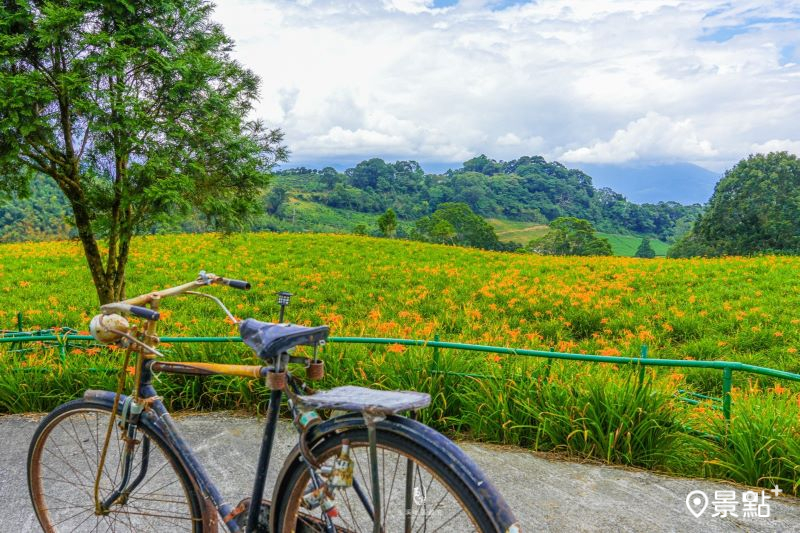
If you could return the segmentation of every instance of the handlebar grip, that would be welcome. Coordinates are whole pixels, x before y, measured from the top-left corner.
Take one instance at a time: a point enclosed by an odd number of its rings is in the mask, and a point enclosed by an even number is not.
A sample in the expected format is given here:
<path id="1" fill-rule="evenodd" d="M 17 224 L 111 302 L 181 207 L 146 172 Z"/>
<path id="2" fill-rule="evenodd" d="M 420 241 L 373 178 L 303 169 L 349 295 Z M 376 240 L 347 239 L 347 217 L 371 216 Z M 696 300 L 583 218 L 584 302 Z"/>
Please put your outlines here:
<path id="1" fill-rule="evenodd" d="M 244 290 L 250 290 L 251 286 L 249 282 L 241 280 L 236 280 L 226 279 L 225 284 L 233 288 Z"/>
<path id="2" fill-rule="evenodd" d="M 156 321 L 160 319 L 160 313 L 157 311 L 143 307 L 137 306 L 130 306 L 129 312 L 134 315 L 141 318 L 148 320 Z"/>

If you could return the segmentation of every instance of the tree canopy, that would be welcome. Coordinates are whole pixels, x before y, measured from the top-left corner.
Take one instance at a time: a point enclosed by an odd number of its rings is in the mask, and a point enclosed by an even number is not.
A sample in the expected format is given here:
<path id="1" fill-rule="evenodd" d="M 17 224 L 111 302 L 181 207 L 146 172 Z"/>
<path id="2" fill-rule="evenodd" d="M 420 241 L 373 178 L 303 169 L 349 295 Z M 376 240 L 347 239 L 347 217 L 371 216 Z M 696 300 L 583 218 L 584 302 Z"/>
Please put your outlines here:
<path id="1" fill-rule="evenodd" d="M 32 176 L 43 175 L 53 180 L 67 199 L 101 303 L 124 296 L 124 277 L 132 236 L 167 218 L 199 211 L 211 226 L 230 229 L 264 206 L 260 200 L 274 162 L 285 159 L 281 133 L 247 117 L 258 94 L 259 78 L 230 57 L 233 43 L 210 17 L 213 5 L 203 0 L 138 2 L 77 0 L 55 3 L 33 0 L 21 0 L 0 5 L 0 191 L 25 196 Z"/>
<path id="2" fill-rule="evenodd" d="M 599 256 L 607 256 L 612 255 L 612 249 L 607 239 L 596 237 L 594 228 L 589 221 L 571 217 L 561 217 L 550 223 L 548 232 L 543 236 L 530 242 L 527 249 L 535 253 L 545 255 Z"/>
<path id="3" fill-rule="evenodd" d="M 514 246 L 500 242 L 493 228 L 483 218 L 476 214 L 465 203 L 444 203 L 439 205 L 435 213 L 417 220 L 412 238 L 429 242 L 467 246 L 493 250 L 504 250 L 513 249 Z"/>
<path id="4" fill-rule="evenodd" d="M 643 238 L 640 244 L 635 253 L 635 257 L 642 258 L 654 258 L 656 255 L 655 251 L 650 243 L 650 240 L 646 238 Z"/>
<path id="5" fill-rule="evenodd" d="M 393 209 L 389 208 L 385 213 L 378 218 L 377 223 L 379 231 L 386 237 L 391 237 L 394 235 L 397 228 L 397 218 Z"/>
<path id="6" fill-rule="evenodd" d="M 670 250 L 670 256 L 675 257 L 693 256 L 746 255 L 763 252 L 800 253 L 800 161 L 797 156 L 782 152 L 750 155 L 727 172 L 717 185 L 704 214 L 696 222 L 691 231 Z"/>

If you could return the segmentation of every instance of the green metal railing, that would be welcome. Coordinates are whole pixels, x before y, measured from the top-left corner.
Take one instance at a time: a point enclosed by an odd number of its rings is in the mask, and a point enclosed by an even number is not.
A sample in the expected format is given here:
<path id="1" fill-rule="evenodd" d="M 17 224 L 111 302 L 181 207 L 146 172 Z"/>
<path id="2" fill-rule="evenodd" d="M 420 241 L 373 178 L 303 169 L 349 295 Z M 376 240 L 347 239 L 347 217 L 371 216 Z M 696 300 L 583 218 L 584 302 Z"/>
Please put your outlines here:
<path id="1" fill-rule="evenodd" d="M 733 372 L 744 372 L 793 381 L 800 382 L 800 375 L 784 371 L 737 362 L 660 359 L 649 357 L 647 347 L 643 345 L 640 357 L 606 356 L 523 349 L 440 341 L 438 334 L 431 340 L 361 337 L 329 337 L 328 343 L 414 346 L 433 349 L 429 372 L 443 374 L 479 378 L 493 378 L 488 375 L 453 372 L 440 369 L 440 349 L 449 349 L 548 359 L 547 373 L 549 373 L 549 364 L 554 360 L 563 360 L 635 366 L 639 369 L 639 380 L 643 381 L 645 367 L 700 368 L 718 370 L 722 372 L 722 395 L 721 400 L 724 418 L 729 421 L 731 414 L 731 393 Z M 45 334 L 30 333 L 26 335 L 14 332 L 0 337 L 0 343 L 20 343 L 43 342 L 57 345 L 63 361 L 70 343 L 95 341 L 90 335 L 73 334 L 73 330 L 65 330 L 65 334 L 61 335 L 49 333 Z M 160 337 L 161 343 L 218 343 L 241 342 L 241 337 Z M 718 398 L 681 390 L 682 400 L 697 404 L 703 401 L 720 401 Z"/>

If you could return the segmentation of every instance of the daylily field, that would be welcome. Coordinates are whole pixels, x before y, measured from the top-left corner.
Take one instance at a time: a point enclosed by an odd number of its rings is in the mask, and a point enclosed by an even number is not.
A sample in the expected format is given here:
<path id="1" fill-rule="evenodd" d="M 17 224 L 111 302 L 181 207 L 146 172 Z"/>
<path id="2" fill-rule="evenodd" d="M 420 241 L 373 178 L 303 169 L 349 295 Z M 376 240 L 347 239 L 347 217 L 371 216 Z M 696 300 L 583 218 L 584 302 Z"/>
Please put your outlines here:
<path id="1" fill-rule="evenodd" d="M 205 234 L 148 237 L 136 240 L 128 273 L 129 296 L 193 279 L 201 269 L 253 283 L 249 293 L 214 288 L 238 317 L 276 318 L 275 290 L 295 293 L 286 318 L 301 324 L 330 324 L 333 335 L 430 339 L 577 353 L 637 356 L 645 343 L 652 358 L 730 360 L 800 373 L 800 258 L 775 257 L 681 260 L 617 258 L 562 258 L 490 252 L 404 241 L 318 234 L 250 234 L 226 236 Z M 693 406 L 675 399 L 678 389 L 714 396 L 721 395 L 721 371 L 664 368 L 648 372 L 640 385 L 637 370 L 616 366 L 442 350 L 439 370 L 492 375 L 490 379 L 430 373 L 432 349 L 332 344 L 326 348 L 327 384 L 354 383 L 424 390 L 435 396 L 425 420 L 450 434 L 584 456 L 686 474 L 725 477 L 753 485 L 781 483 L 785 490 L 798 491 L 800 389 L 794 383 L 734 372 L 733 419 L 727 425 L 712 401 Z M 98 305 L 80 246 L 73 242 L 0 245 L 0 328 L 15 329 L 19 311 L 26 330 L 59 326 L 85 330 Z M 63 362 L 56 350 L 10 351 L 7 344 L 0 355 L 0 411 L 43 411 L 89 387 L 113 387 L 114 374 L 106 370 L 118 362 L 120 354 L 84 345 L 72 347 Z M 244 379 L 210 378 L 203 380 L 162 376 L 159 389 L 174 407 L 264 409 L 264 386 Z M 236 333 L 210 302 L 186 297 L 162 303 L 162 336 L 224 336 Z M 255 362 L 244 349 L 231 344 L 182 345 L 166 346 L 170 358 Z"/>

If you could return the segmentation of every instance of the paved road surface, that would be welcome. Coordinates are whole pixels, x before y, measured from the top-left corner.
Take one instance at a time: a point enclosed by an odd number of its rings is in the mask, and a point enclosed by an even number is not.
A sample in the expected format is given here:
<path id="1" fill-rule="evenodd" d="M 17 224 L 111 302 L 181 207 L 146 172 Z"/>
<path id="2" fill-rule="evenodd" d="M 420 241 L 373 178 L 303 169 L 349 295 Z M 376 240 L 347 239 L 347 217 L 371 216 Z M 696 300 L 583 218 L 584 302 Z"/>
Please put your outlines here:
<path id="1" fill-rule="evenodd" d="M 743 488 L 720 483 L 664 477 L 647 472 L 554 460 L 522 450 L 462 443 L 464 449 L 490 477 L 511 505 L 524 531 L 582 532 L 597 531 L 653 532 L 668 531 L 702 531 L 706 533 L 736 531 L 800 531 L 800 500 L 783 496 L 770 502 L 770 518 L 743 518 L 740 505 L 740 518 L 712 518 L 713 506 L 697 519 L 690 514 L 685 503 L 688 492 L 701 489 L 712 498 L 716 490 L 735 490 L 740 501 Z M 253 418 L 224 414 L 179 416 L 180 426 L 224 495 L 235 503 L 250 491 L 263 421 Z M 25 475 L 25 465 L 28 443 L 41 416 L 4 415 L 0 420 L 0 532 L 39 531 L 28 497 Z M 281 423 L 274 449 L 278 465 L 294 444 L 293 428 L 287 423 Z M 272 467 L 267 487 L 272 487 L 278 469 Z"/>

